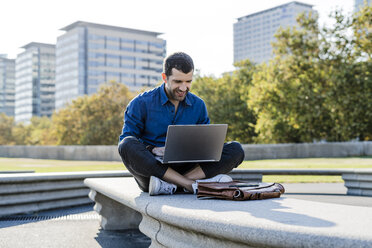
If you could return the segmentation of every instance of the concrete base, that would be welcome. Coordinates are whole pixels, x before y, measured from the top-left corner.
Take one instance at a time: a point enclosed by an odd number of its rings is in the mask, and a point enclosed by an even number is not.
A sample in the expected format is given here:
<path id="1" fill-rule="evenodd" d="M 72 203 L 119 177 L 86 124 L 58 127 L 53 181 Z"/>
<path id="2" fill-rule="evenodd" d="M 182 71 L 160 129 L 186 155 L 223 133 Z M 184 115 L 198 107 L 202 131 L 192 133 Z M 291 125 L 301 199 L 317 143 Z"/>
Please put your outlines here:
<path id="1" fill-rule="evenodd" d="M 203 234 L 177 226 L 171 225 L 167 223 L 159 221 L 146 215 L 144 215 L 143 219 L 139 227 L 140 231 L 152 239 L 151 248 L 176 247 L 192 248 L 197 247 L 227 247 L 231 248 L 252 247 L 245 244 L 231 241 L 232 240 L 227 241 L 220 237 L 209 235 Z"/>
<path id="2" fill-rule="evenodd" d="M 138 212 L 105 196 L 105 195 L 98 193 L 92 189 L 89 195 L 90 199 L 96 202 L 95 203 L 94 210 L 101 215 L 101 222 L 100 224 L 103 229 L 108 230 L 119 230 L 138 229 L 140 223 L 142 219 L 142 215 Z"/>

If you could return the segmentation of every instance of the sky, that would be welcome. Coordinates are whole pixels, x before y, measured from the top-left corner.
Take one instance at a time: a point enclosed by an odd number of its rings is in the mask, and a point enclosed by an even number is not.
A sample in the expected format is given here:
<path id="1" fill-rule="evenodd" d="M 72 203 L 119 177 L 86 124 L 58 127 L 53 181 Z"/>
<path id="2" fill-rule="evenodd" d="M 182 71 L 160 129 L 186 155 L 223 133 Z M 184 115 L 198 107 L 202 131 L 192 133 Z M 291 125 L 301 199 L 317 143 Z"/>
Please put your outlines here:
<path id="1" fill-rule="evenodd" d="M 213 75 L 219 77 L 223 72 L 233 71 L 233 25 L 240 17 L 290 2 L 289 0 L 202 0 L 104 0 L 66 0 L 62 1 L 44 0 L 13 0 L 0 2 L 0 30 L 1 34 L 0 45 L 0 54 L 8 54 L 8 58 L 14 58 L 23 51 L 21 47 L 31 42 L 56 43 L 57 37 L 65 33 L 60 29 L 76 21 L 82 21 L 152 31 L 163 33 L 160 37 L 167 41 L 167 54 L 178 51 L 186 52 L 193 58 L 196 69 L 200 71 L 201 75 Z M 300 0 L 299 2 L 310 4 L 318 11 L 320 24 L 330 24 L 328 16 L 331 10 L 342 8 L 345 14 L 353 12 L 354 0 Z"/>

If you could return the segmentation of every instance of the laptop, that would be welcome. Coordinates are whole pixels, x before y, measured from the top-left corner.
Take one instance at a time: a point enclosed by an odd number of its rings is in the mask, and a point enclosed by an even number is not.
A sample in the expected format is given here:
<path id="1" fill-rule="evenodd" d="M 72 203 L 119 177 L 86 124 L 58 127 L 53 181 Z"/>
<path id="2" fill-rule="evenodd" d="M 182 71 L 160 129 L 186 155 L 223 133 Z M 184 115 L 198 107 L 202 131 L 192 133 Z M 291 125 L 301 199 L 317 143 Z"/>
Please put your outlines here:
<path id="1" fill-rule="evenodd" d="M 200 125 L 169 125 L 166 138 L 164 155 L 163 157 L 155 156 L 157 160 L 164 164 L 173 163 L 202 162 L 217 162 L 220 160 L 228 126 L 227 124 L 204 124 Z"/>

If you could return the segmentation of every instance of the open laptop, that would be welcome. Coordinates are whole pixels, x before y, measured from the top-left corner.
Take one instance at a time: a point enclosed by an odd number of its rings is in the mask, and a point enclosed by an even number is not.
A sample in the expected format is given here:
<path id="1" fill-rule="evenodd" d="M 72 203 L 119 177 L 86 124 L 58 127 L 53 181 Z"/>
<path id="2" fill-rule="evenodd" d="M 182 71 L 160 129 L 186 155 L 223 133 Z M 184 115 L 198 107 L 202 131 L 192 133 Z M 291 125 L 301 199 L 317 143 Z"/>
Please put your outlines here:
<path id="1" fill-rule="evenodd" d="M 218 162 L 221 157 L 223 146 L 227 131 L 228 124 L 204 124 L 202 125 L 169 125 L 166 138 L 164 155 L 163 157 L 155 156 L 155 158 L 163 164 L 172 163 L 201 162 Z"/>

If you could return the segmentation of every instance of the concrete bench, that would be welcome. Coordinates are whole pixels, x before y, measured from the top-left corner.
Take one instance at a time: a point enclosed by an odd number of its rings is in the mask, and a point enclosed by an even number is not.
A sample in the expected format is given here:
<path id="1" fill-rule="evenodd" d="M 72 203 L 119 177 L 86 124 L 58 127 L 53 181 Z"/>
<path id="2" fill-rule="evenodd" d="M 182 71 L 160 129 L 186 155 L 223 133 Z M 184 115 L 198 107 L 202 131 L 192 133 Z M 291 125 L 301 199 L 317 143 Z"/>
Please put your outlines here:
<path id="1" fill-rule="evenodd" d="M 325 175 L 323 176 L 330 175 L 341 176 L 345 183 L 345 187 L 347 188 L 347 194 L 350 195 L 368 196 L 372 196 L 372 169 L 235 169 L 229 174 L 235 179 L 255 181 L 262 181 L 262 176 L 265 175 Z"/>
<path id="2" fill-rule="evenodd" d="M 322 203 L 286 198 L 285 194 L 280 198 L 258 201 L 251 201 L 239 202 L 219 200 L 198 200 L 195 195 L 187 194 L 166 195 L 149 197 L 148 193 L 141 192 L 133 178 L 100 178 L 96 179 L 87 179 L 83 182 L 91 189 L 90 198 L 96 202 L 95 209 L 101 216 L 101 227 L 106 230 L 114 230 L 138 228 L 153 241 L 150 247 L 372 247 L 372 208 Z"/>

